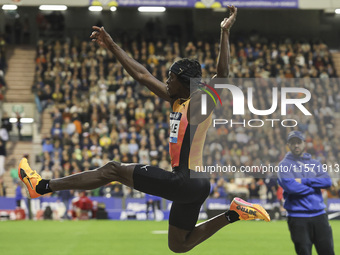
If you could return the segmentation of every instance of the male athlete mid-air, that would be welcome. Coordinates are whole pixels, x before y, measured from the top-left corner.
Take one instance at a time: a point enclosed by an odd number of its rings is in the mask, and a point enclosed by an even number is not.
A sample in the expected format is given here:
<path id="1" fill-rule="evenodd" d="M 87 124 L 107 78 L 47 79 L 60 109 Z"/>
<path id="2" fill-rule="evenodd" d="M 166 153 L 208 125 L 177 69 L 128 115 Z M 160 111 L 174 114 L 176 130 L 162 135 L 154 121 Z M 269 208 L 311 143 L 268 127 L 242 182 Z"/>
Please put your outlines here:
<path id="1" fill-rule="evenodd" d="M 208 178 L 189 178 L 195 165 L 202 166 L 202 152 L 207 130 L 211 122 L 211 114 L 215 105 L 212 99 L 207 100 L 207 115 L 195 114 L 193 116 L 189 113 L 200 108 L 201 90 L 190 93 L 190 79 L 200 79 L 202 74 L 201 66 L 197 60 L 184 59 L 177 61 L 170 67 L 169 76 L 165 84 L 157 79 L 142 65 L 133 59 L 114 42 L 109 34 L 101 27 L 94 26 L 91 36 L 92 40 L 111 51 L 129 74 L 140 84 L 145 86 L 161 98 L 171 103 L 172 109 L 170 116 L 170 122 L 172 129 L 170 133 L 170 152 L 172 172 L 167 171 L 154 166 L 135 164 L 125 164 L 113 161 L 94 170 L 84 172 L 61 178 L 48 180 L 42 179 L 36 171 L 32 171 L 28 164 L 27 159 L 23 158 L 20 163 L 18 169 L 20 178 L 24 183 L 28 191 L 28 197 L 35 198 L 54 191 L 74 189 L 83 190 L 94 189 L 116 180 L 123 184 L 145 193 L 158 196 L 173 201 L 169 218 L 168 243 L 170 249 L 174 252 L 186 252 L 205 240 L 223 227 L 238 220 L 246 220 L 259 219 L 270 221 L 268 213 L 259 205 L 248 203 L 238 198 L 234 198 L 229 210 L 211 219 L 196 225 L 200 209 L 210 192 L 210 183 Z M 237 8 L 231 5 L 229 18 L 225 18 L 221 23 L 220 49 L 217 62 L 217 72 L 214 78 L 227 78 L 229 71 L 229 37 L 230 29 L 236 20 Z"/>

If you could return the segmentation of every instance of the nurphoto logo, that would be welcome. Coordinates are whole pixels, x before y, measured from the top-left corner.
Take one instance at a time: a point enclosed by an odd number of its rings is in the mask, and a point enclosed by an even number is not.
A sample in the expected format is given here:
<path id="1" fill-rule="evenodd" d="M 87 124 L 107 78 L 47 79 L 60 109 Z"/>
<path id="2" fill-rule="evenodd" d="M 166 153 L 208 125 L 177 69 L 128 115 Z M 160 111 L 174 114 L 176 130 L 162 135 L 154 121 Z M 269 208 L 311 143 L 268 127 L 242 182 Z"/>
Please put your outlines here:
<path id="1" fill-rule="evenodd" d="M 206 93 L 201 94 L 201 114 L 206 116 L 208 112 L 207 108 L 208 94 L 217 106 L 217 98 L 222 106 L 223 99 L 217 91 L 222 89 L 227 92 L 232 99 L 232 103 L 224 106 L 224 107 L 232 108 L 232 114 L 238 121 L 232 119 L 220 118 L 213 118 L 213 126 L 230 124 L 231 127 L 238 125 L 247 126 L 253 128 L 263 127 L 268 122 L 273 128 L 276 123 L 281 123 L 281 127 L 294 127 L 298 125 L 298 121 L 295 119 L 282 119 L 277 116 L 288 116 L 287 109 L 297 109 L 305 116 L 310 116 L 313 114 L 307 109 L 306 104 L 311 100 L 311 93 L 307 88 L 297 87 L 301 84 L 284 81 L 278 86 L 273 80 L 266 80 L 267 84 L 265 97 L 259 99 L 258 92 L 264 88 L 258 85 L 262 79 L 253 79 L 252 86 L 246 86 L 247 81 L 249 84 L 249 79 L 235 79 L 238 86 L 231 84 L 231 80 L 221 79 L 214 79 L 214 85 L 209 85 L 205 83 L 200 83 L 203 87 L 198 88 Z M 268 116 L 272 115 L 276 118 L 262 118 L 244 119 L 240 121 L 239 117 L 249 115 L 249 113 L 253 116 Z M 264 107 L 258 103 L 261 99 L 271 103 Z M 243 91 L 246 89 L 246 96 Z"/>

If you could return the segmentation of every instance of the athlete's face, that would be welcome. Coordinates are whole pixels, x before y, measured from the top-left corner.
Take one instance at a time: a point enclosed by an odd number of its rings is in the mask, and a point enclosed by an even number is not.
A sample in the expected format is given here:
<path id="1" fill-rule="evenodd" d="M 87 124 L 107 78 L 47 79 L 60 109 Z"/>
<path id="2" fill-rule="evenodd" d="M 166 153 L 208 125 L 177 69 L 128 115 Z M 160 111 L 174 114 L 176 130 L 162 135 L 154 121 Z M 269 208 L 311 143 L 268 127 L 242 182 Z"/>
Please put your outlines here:
<path id="1" fill-rule="evenodd" d="M 297 156 L 301 156 L 305 149 L 305 142 L 298 138 L 294 137 L 295 138 L 290 139 L 288 143 L 289 148 L 294 155 Z"/>
<path id="2" fill-rule="evenodd" d="M 177 75 L 170 71 L 169 74 L 169 76 L 166 82 L 167 86 L 168 95 L 172 98 L 175 99 L 181 97 L 181 95 L 183 92 L 183 86 L 179 80 L 177 79 Z"/>

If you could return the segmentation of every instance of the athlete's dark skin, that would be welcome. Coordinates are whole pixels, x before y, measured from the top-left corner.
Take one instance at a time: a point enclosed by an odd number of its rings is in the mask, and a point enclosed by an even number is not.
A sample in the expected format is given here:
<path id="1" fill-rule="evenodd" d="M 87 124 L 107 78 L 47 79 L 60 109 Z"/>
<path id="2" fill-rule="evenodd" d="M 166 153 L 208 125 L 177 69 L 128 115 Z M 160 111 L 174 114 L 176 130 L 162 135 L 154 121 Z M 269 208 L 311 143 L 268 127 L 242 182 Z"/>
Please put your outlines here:
<path id="1" fill-rule="evenodd" d="M 93 26 L 93 31 L 91 35 L 91 39 L 112 52 L 128 73 L 137 81 L 148 88 L 157 95 L 172 104 L 179 98 L 190 98 L 190 90 L 184 89 L 182 83 L 178 80 L 177 75 L 171 72 L 165 84 L 157 79 L 143 66 L 130 57 L 114 42 L 109 34 L 105 31 L 104 27 L 99 27 Z M 97 169 L 80 173 L 62 178 L 50 180 L 50 187 L 52 191 L 75 189 L 87 190 L 94 189 L 107 184 L 113 181 L 117 181 L 129 187 L 134 187 L 133 178 L 133 172 L 136 164 L 125 164 L 112 161 Z M 169 225 L 168 238 L 168 244 L 171 251 L 178 253 L 182 253 L 188 251 L 211 236 L 223 227 L 230 224 L 223 213 L 196 226 L 190 231 Z M 228 7 L 230 14 L 229 18 L 225 18 L 221 23 L 220 50 L 217 63 L 217 74 L 213 77 L 224 78 L 228 77 L 229 71 L 229 35 L 230 29 L 236 20 L 237 10 L 234 6 Z M 188 116 L 188 119 L 191 124 L 198 124 L 205 120 L 213 110 L 215 105 L 212 99 L 208 98 L 207 107 L 207 115 Z M 196 109 L 200 109 L 200 100 L 194 100 L 201 98 L 201 92 L 199 91 L 192 95 L 189 107 Z"/>

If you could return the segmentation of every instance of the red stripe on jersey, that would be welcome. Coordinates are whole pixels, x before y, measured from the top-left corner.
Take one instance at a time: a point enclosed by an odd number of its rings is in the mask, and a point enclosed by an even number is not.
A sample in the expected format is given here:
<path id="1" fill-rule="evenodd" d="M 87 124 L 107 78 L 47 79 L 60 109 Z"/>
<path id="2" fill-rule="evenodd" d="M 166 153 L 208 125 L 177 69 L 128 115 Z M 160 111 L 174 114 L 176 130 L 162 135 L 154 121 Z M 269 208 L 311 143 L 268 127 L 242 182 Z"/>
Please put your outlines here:
<path id="1" fill-rule="evenodd" d="M 171 166 L 175 167 L 179 166 L 180 162 L 180 158 L 182 146 L 190 146 L 190 150 L 188 162 L 189 165 L 187 167 L 190 169 L 195 170 L 196 166 L 202 166 L 202 161 L 203 149 L 207 131 L 211 123 L 212 115 L 211 115 L 204 121 L 198 125 L 195 134 L 190 134 L 194 136 L 191 144 L 183 144 L 184 135 L 189 127 L 188 124 L 187 113 L 190 99 L 181 104 L 180 103 L 180 98 L 174 102 L 170 120 L 170 136 L 169 151 L 171 159 Z M 178 123 L 178 116 L 181 115 L 181 117 Z M 179 124 L 179 126 L 175 125 Z"/>

